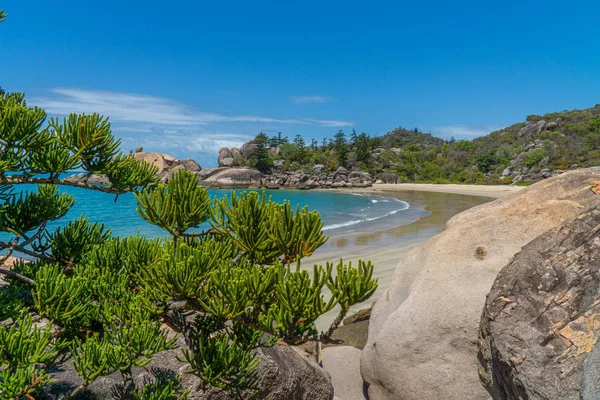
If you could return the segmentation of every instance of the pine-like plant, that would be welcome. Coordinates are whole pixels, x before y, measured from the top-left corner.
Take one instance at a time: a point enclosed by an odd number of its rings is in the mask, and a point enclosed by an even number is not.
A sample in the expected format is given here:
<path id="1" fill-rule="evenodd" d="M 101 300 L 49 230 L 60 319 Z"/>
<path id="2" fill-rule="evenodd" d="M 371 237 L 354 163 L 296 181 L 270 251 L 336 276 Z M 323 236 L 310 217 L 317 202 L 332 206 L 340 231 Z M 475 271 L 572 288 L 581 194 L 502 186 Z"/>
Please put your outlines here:
<path id="1" fill-rule="evenodd" d="M 124 380 L 121 392 L 134 399 L 185 399 L 177 377 L 153 375 L 144 387 L 134 387 L 131 367 L 148 365 L 155 353 L 176 348 L 176 339 L 165 326 L 184 337 L 187 347 L 182 349 L 180 359 L 189 365 L 188 372 L 198 377 L 206 386 L 216 386 L 239 398 L 258 389 L 257 365 L 254 350 L 280 340 L 294 345 L 313 340 L 327 342 L 351 306 L 369 299 L 377 287 L 371 263 L 359 261 L 358 269 L 342 262 L 301 270 L 300 260 L 312 254 L 327 240 L 319 214 L 306 208 L 292 208 L 289 202 L 278 204 L 257 191 L 211 199 L 207 191 L 197 185 L 197 175 L 182 170 L 173 175 L 166 185 L 157 183 L 155 167 L 119 153 L 119 141 L 113 137 L 108 120 L 100 115 L 71 115 L 63 120 L 49 119 L 43 109 L 27 106 L 22 93 L 0 93 L 0 230 L 7 239 L 0 241 L 0 273 L 7 283 L 0 287 L 0 399 L 34 398 L 52 380 L 47 369 L 70 358 L 83 382 L 70 397 L 100 377 L 120 372 Z M 62 219 L 76 202 L 72 195 L 58 192 L 59 186 L 71 186 L 118 195 L 132 191 L 137 199 L 140 218 L 165 230 L 165 238 L 113 237 L 109 229 L 82 216 L 51 232 L 47 228 L 48 222 Z M 65 171 L 82 168 L 89 174 L 106 174 L 109 184 L 100 186 L 64 180 Z M 315 327 L 315 319 L 339 305 L 341 311 L 329 330 L 319 333 Z M 38 184 L 36 191 L 16 191 L 21 184 Z M 27 260 L 8 266 L 9 257 L 16 255 Z M 38 323 L 43 319 L 49 321 L 44 328 Z M 325 287 L 332 295 L 324 296 Z"/>

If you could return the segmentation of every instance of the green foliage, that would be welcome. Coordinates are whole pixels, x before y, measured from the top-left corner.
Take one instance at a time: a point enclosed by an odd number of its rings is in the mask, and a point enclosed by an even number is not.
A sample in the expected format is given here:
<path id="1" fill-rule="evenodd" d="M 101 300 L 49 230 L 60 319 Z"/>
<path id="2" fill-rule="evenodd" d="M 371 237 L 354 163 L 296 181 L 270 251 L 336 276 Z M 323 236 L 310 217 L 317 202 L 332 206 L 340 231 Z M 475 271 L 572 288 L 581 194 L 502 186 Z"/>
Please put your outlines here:
<path id="1" fill-rule="evenodd" d="M 478 155 L 476 158 L 476 164 L 480 172 L 486 173 L 490 171 L 493 167 L 496 162 L 497 161 L 496 156 L 494 151 L 490 151 L 490 152 L 483 154 Z"/>
<path id="2" fill-rule="evenodd" d="M 110 229 L 105 229 L 104 225 L 95 222 L 91 223 L 87 217 L 82 217 L 70 222 L 63 228 L 59 227 L 49 238 L 50 246 L 53 257 L 59 260 L 64 260 L 70 263 L 79 262 L 82 255 L 92 250 L 96 245 L 100 245 L 110 238 Z"/>
<path id="3" fill-rule="evenodd" d="M 190 390 L 183 390 L 179 377 L 175 375 L 167 373 L 161 370 L 152 370 L 153 379 L 148 379 L 143 387 L 138 390 L 136 389 L 132 394 L 133 400 L 186 400 Z"/>
<path id="4" fill-rule="evenodd" d="M 64 217 L 71 207 L 75 204 L 73 196 L 68 194 L 59 194 L 57 186 L 45 185 L 39 185 L 37 192 L 20 193 L 19 196 L 13 196 L 5 203 L 4 214 L 4 224 L 0 230 L 16 234 L 22 236 L 34 229 L 39 227 L 46 222 L 56 220 Z"/>
<path id="5" fill-rule="evenodd" d="M 11 327 L 0 326 L 0 378 L 0 396 L 4 399 L 19 399 L 35 392 L 38 388 L 50 383 L 50 379 L 45 369 L 53 365 L 62 352 L 68 347 L 69 343 L 61 339 L 57 339 L 57 335 L 52 330 L 49 324 L 43 329 L 34 325 L 31 316 L 23 313 L 17 319 Z"/>
<path id="6" fill-rule="evenodd" d="M 22 314 L 11 327 L 0 326 L 0 347 L 3 351 L 0 354 L 0 366 L 12 369 L 19 367 L 25 367 L 29 365 L 52 365 L 59 355 L 61 351 L 68 347 L 68 343 L 63 340 L 56 340 L 56 335 L 52 332 L 50 324 L 43 329 L 34 326 L 31 315 Z"/>
<path id="7" fill-rule="evenodd" d="M 28 395 L 34 394 L 38 389 L 52 382 L 45 370 L 39 369 L 32 365 L 30 365 L 24 368 L 19 368 L 14 370 L 10 369 L 6 369 L 0 370 L 0 394 L 3 399 L 12 400 L 16 400 L 21 399 Z"/>
<path id="8" fill-rule="evenodd" d="M 525 165 L 530 166 L 537 165 L 543 158 L 547 156 L 547 151 L 544 149 L 536 149 L 529 152 L 525 160 Z"/>
<path id="9" fill-rule="evenodd" d="M 112 136 L 108 119 L 96 114 L 71 115 L 61 121 L 52 118 L 45 128 L 45 111 L 27 106 L 22 95 L 1 93 L 0 104 L 0 228 L 14 237 L 1 243 L 3 261 L 13 254 L 31 257 L 32 262 L 18 262 L 12 270 L 0 265 L 0 274 L 7 276 L 8 285 L 0 287 L 0 397 L 13 399 L 37 395 L 42 387 L 50 383 L 46 369 L 70 356 L 83 382 L 73 394 L 99 378 L 119 371 L 123 378 L 123 393 L 135 399 L 185 399 L 188 393 L 182 389 L 178 377 L 153 376 L 143 388 L 133 388 L 130 368 L 147 366 L 157 352 L 176 349 L 177 332 L 185 337 L 187 346 L 181 350 L 181 358 L 189 364 L 189 372 L 199 377 L 206 386 L 217 386 L 239 398 L 258 389 L 256 350 L 282 340 L 295 344 L 318 339 L 326 342 L 352 305 L 365 300 L 377 288 L 370 263 L 359 263 L 358 269 L 340 262 L 335 276 L 333 265 L 313 266 L 312 273 L 300 268 L 300 260 L 313 254 L 327 240 L 319 214 L 306 208 L 292 208 L 289 202 L 279 204 L 256 192 L 236 194 L 212 201 L 204 188 L 198 186 L 196 175 L 181 169 L 165 185 L 157 184 L 156 168 L 119 153 L 119 141 Z M 116 195 L 134 191 L 140 218 L 163 229 L 169 236 L 153 240 L 140 235 L 121 238 L 111 236 L 110 229 L 82 216 L 48 233 L 46 222 L 63 218 L 75 202 L 72 195 L 58 192 L 58 185 L 75 186 Z M 70 168 L 83 168 L 88 174 L 103 173 L 108 177 L 108 185 L 77 184 L 60 178 Z M 329 331 L 319 333 L 314 326 L 317 318 L 339 304 L 341 311 Z M 269 138 L 262 134 L 257 136 L 254 163 L 263 166 Z M 317 150 L 305 146 L 301 138 L 289 146 L 279 135 L 276 143 L 311 153 Z M 12 191 L 17 185 L 38 183 L 37 191 Z M 33 322 L 32 315 L 49 320 L 45 328 L 39 328 Z M 197 231 L 203 223 L 210 226 L 206 231 Z"/>
<path id="10" fill-rule="evenodd" d="M 339 165 L 343 166 L 347 166 L 349 150 L 347 146 L 347 141 L 344 132 L 341 130 L 335 134 L 334 139 L 334 144 L 335 154 Z"/>
<path id="11" fill-rule="evenodd" d="M 166 185 L 160 185 L 149 190 L 139 192 L 135 194 L 139 205 L 137 209 L 139 215 L 148 222 L 160 227 L 174 236 L 184 234 L 191 228 L 196 227 L 207 220 L 210 206 L 210 199 L 207 192 L 197 185 L 197 176 L 182 169 L 178 171 L 172 179 Z"/>
<path id="12" fill-rule="evenodd" d="M 269 158 L 268 149 L 269 139 L 267 135 L 261 132 L 252 140 L 252 144 L 256 145 L 256 149 L 250 158 L 251 165 L 255 168 L 261 172 L 265 173 L 269 171 L 271 167 L 271 163 Z"/>

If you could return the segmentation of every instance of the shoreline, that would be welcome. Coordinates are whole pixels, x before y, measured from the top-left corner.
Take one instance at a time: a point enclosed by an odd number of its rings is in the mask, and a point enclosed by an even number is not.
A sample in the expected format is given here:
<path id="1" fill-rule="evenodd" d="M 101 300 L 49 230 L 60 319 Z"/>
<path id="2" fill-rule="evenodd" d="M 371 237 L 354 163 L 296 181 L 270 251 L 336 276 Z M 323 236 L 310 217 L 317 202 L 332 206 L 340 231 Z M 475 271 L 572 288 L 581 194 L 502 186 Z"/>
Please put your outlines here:
<path id="1" fill-rule="evenodd" d="M 371 187 L 363 188 L 354 188 L 326 189 L 331 190 L 350 193 L 367 193 L 380 194 L 381 192 L 392 193 L 403 193 L 409 191 L 429 192 L 487 197 L 498 199 L 527 188 L 524 186 L 502 185 L 485 185 L 463 184 L 442 184 L 420 183 L 401 183 L 395 184 L 375 183 Z"/>
<path id="2" fill-rule="evenodd" d="M 411 207 L 421 207 L 428 213 L 407 224 L 377 231 L 340 233 L 331 237 L 322 249 L 303 261 L 305 268 L 314 264 L 324 265 L 328 261 L 336 263 L 342 258 L 344 263 L 351 262 L 356 266 L 359 259 L 371 261 L 374 266 L 374 276 L 379 279 L 379 287 L 370 299 L 351 308 L 348 316 L 355 314 L 359 310 L 370 307 L 387 289 L 392 283 L 397 267 L 412 248 L 443 231 L 448 220 L 466 210 L 513 193 L 504 186 L 492 187 L 482 191 L 478 185 L 461 185 L 460 191 L 453 187 L 449 188 L 444 185 L 414 184 L 378 184 L 368 188 L 356 188 L 324 189 L 328 191 L 333 190 L 342 193 L 357 193 L 391 197 L 407 201 Z M 338 313 L 337 307 L 321 317 L 316 323 L 318 330 L 325 330 Z M 412 279 L 407 279 L 406 288 L 410 286 Z"/>

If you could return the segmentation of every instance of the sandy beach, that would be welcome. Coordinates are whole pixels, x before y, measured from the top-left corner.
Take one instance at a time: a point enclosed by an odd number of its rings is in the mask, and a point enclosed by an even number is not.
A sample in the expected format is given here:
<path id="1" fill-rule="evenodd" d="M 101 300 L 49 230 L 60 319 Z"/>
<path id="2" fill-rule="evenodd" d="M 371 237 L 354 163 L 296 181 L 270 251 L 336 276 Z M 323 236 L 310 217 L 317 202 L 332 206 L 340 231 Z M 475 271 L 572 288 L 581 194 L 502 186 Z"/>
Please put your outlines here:
<path id="1" fill-rule="evenodd" d="M 499 185 L 479 185 L 457 184 L 438 184 L 416 183 L 402 183 L 398 184 L 374 184 L 372 188 L 360 189 L 369 192 L 394 192 L 417 191 L 469 195 L 496 198 L 504 197 L 520 190 L 525 189 L 525 186 Z"/>
<path id="2" fill-rule="evenodd" d="M 355 266 L 359 259 L 372 261 L 374 268 L 374 274 L 379 280 L 378 291 L 365 303 L 354 306 L 350 314 L 368 306 L 374 302 L 390 285 L 397 267 L 412 248 L 442 231 L 447 221 L 457 214 L 468 209 L 511 194 L 525 188 L 521 186 L 437 184 L 376 184 L 369 188 L 338 189 L 348 193 L 376 194 L 380 196 L 397 198 L 407 202 L 413 207 L 423 207 L 427 214 L 414 222 L 389 229 L 372 232 L 356 232 L 332 236 L 327 243 L 311 257 L 303 261 L 303 265 L 324 264 L 328 261 L 335 262 L 341 258 L 346 262 L 352 262 Z M 337 313 L 336 309 L 322 316 L 317 322 L 318 329 L 326 329 Z"/>

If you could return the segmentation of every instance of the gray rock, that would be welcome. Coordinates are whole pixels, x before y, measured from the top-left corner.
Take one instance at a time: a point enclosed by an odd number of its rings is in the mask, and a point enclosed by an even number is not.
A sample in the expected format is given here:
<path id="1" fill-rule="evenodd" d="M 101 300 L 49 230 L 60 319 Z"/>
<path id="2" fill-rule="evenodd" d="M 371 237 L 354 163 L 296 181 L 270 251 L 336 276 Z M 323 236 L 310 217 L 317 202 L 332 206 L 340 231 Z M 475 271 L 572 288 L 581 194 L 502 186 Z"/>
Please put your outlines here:
<path id="1" fill-rule="evenodd" d="M 349 171 L 345 168 L 341 166 L 334 172 L 334 176 L 338 177 L 339 176 L 347 176 L 348 172 Z"/>
<path id="2" fill-rule="evenodd" d="M 185 170 L 192 172 L 200 172 L 202 168 L 201 167 L 195 160 L 188 158 L 181 161 L 181 164 Z"/>
<path id="3" fill-rule="evenodd" d="M 229 157 L 225 157 L 227 158 L 223 158 L 219 163 L 219 166 L 226 167 L 231 167 L 233 164 L 233 158 Z"/>
<path id="4" fill-rule="evenodd" d="M 244 393 L 243 398 L 255 400 L 269 399 L 276 400 L 329 400 L 333 398 L 333 387 L 326 373 L 318 366 L 296 352 L 291 346 L 276 346 L 271 348 L 257 349 L 256 356 L 260 361 L 257 372 L 260 378 L 260 390 L 257 394 Z M 230 400 L 234 398 L 228 394 L 218 389 L 203 391 L 199 388 L 200 380 L 195 376 L 186 374 L 187 366 L 176 359 L 181 356 L 180 349 L 158 353 L 146 369 L 150 370 L 157 367 L 171 374 L 179 374 L 184 388 L 191 390 L 188 400 Z M 59 399 L 82 383 L 82 379 L 75 373 L 71 360 L 55 369 L 51 376 L 55 381 L 41 399 Z M 112 399 L 112 393 L 117 385 L 121 384 L 121 376 L 119 372 L 107 377 L 99 378 L 77 396 L 75 400 L 92 399 Z M 132 374 L 137 387 L 141 386 L 150 376 L 144 369 L 133 367 Z"/>
<path id="5" fill-rule="evenodd" d="M 105 185 L 109 183 L 111 183 L 110 182 L 107 176 L 103 174 L 94 174 L 90 176 L 89 177 L 86 183 L 92 185 Z"/>
<path id="6" fill-rule="evenodd" d="M 256 151 L 257 147 L 256 145 L 248 142 L 245 142 L 242 146 L 240 150 L 240 152 L 243 158 L 247 160 L 247 159 L 251 157 L 254 152 Z"/>
<path id="7" fill-rule="evenodd" d="M 390 184 L 394 184 L 398 183 L 398 178 L 396 174 L 392 173 L 383 173 L 385 174 L 381 175 L 381 180 L 383 183 Z"/>
<path id="8" fill-rule="evenodd" d="M 323 349 L 323 368 L 330 375 L 336 397 L 343 400 L 366 400 L 366 389 L 360 373 L 360 366 L 361 350 L 348 346 L 334 346 Z"/>
<path id="9" fill-rule="evenodd" d="M 219 150 L 218 159 L 218 165 L 219 167 L 228 166 L 223 164 L 223 160 L 228 159 L 226 158 L 233 159 L 232 153 L 231 152 L 228 148 L 224 147 Z"/>
<path id="10" fill-rule="evenodd" d="M 544 179 L 548 178 L 552 176 L 553 176 L 553 174 L 551 170 L 547 169 L 542 169 L 540 172 L 541 177 Z"/>
<path id="11" fill-rule="evenodd" d="M 313 169 L 314 173 L 319 174 L 321 174 L 324 168 L 324 165 L 322 164 L 315 164 L 313 167 Z"/>
<path id="12" fill-rule="evenodd" d="M 199 184 L 206 187 L 238 188 L 261 187 L 261 174 L 259 171 L 247 168 L 218 168 L 217 171 L 211 171 L 210 175 L 203 179 L 199 175 Z"/>
<path id="13" fill-rule="evenodd" d="M 78 173 L 65 178 L 65 181 L 82 184 L 95 185 L 105 185 L 109 183 L 109 180 L 107 176 L 103 174 L 94 174 L 89 176 L 85 173 Z"/>
<path id="14" fill-rule="evenodd" d="M 274 160 L 273 162 L 273 166 L 276 168 L 280 168 L 283 167 L 284 163 L 284 160 Z"/>
<path id="15" fill-rule="evenodd" d="M 273 148 L 274 147 L 268 149 L 270 150 L 268 152 L 269 156 L 276 156 L 281 154 L 281 149 L 279 147 Z"/>
<path id="16" fill-rule="evenodd" d="M 528 124 L 524 127 L 519 130 L 518 135 L 520 137 L 533 137 L 538 135 L 545 129 L 546 125 L 546 121 L 542 120 L 539 121 L 535 123 L 530 123 Z"/>
<path id="17" fill-rule="evenodd" d="M 592 183 L 600 179 L 600 168 L 590 168 L 571 172 L 539 182 L 507 197 L 472 208 L 455 216 L 447 223 L 444 231 L 413 248 L 401 261 L 389 288 L 376 302 L 369 323 L 368 343 L 363 350 L 361 369 L 363 378 L 369 385 L 369 398 L 381 400 L 412 400 L 433 399 L 456 400 L 487 400 L 489 395 L 482 386 L 478 375 L 477 342 L 483 304 L 498 273 L 522 247 L 549 229 L 580 213 L 582 208 L 597 199 L 591 188 Z"/>
<path id="18" fill-rule="evenodd" d="M 239 149 L 235 147 L 231 148 L 231 154 L 234 159 L 238 158 L 242 158 L 242 157 L 241 153 Z"/>
<path id="19" fill-rule="evenodd" d="M 180 164 L 180 160 L 173 156 L 166 154 L 162 154 L 164 162 L 170 167 L 172 167 L 176 166 Z"/>
<path id="20" fill-rule="evenodd" d="M 580 400 L 596 400 L 600 399 L 600 343 L 597 343 L 594 347 L 593 351 L 591 352 L 584 362 L 583 367 L 583 372 L 580 387 Z"/>
<path id="21" fill-rule="evenodd" d="M 135 149 L 135 153 L 139 153 L 143 152 L 143 147 L 141 146 L 137 146 Z"/>
<path id="22" fill-rule="evenodd" d="M 199 180 L 204 180 L 212 176 L 228 169 L 228 168 L 224 167 L 220 167 L 218 168 L 207 168 L 197 173 Z"/>
<path id="23" fill-rule="evenodd" d="M 87 176 L 87 174 L 83 173 L 78 173 L 69 176 L 64 179 L 64 180 L 68 182 L 79 183 L 85 183 Z"/>
<path id="24" fill-rule="evenodd" d="M 489 293 L 481 319 L 478 345 L 481 381 L 494 399 L 514 399 L 575 400 L 580 398 L 580 386 L 584 376 L 585 362 L 594 348 L 600 335 L 600 310 L 598 286 L 600 279 L 600 230 L 600 198 L 596 199 L 580 214 L 543 234 L 525 246 L 499 273 Z M 598 364 L 592 366 L 588 365 L 588 378 L 598 377 Z M 591 390 L 594 385 L 587 385 L 587 391 Z"/>
<path id="25" fill-rule="evenodd" d="M 508 167 L 504 169 L 501 175 L 502 178 L 505 178 L 510 176 L 512 172 L 511 168 L 509 167 Z"/>
<path id="26" fill-rule="evenodd" d="M 360 171 L 352 171 L 348 176 L 349 179 L 356 179 L 361 182 L 370 182 L 372 179 L 370 175 L 368 173 Z"/>

